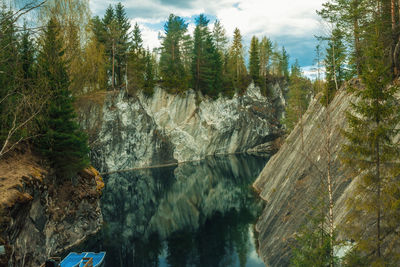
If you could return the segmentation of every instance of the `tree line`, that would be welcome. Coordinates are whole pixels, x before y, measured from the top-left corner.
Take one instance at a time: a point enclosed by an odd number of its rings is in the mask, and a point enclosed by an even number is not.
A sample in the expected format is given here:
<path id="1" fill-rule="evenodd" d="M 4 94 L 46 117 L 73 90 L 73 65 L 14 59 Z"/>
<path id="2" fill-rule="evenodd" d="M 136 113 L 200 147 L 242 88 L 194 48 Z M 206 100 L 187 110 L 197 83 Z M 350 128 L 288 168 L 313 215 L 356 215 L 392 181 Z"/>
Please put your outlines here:
<path id="1" fill-rule="evenodd" d="M 102 18 L 95 16 L 91 21 L 94 37 L 99 45 L 104 46 L 104 66 L 110 83 L 108 87 L 113 89 L 126 88 L 131 93 L 142 90 L 150 96 L 155 83 L 159 83 L 171 93 L 181 93 L 191 88 L 208 96 L 216 97 L 221 93 L 227 95 L 232 95 L 236 92 L 243 93 L 252 80 L 267 94 L 267 82 L 272 79 L 289 79 L 289 56 L 284 47 L 280 50 L 277 44 L 264 36 L 260 42 L 257 37 L 253 37 L 249 52 L 250 56 L 247 68 L 245 61 L 245 51 L 240 30 L 236 28 L 230 46 L 226 32 L 220 21 L 216 20 L 211 28 L 210 22 L 205 15 L 201 14 L 195 20 L 196 26 L 192 37 L 188 32 L 188 23 L 181 17 L 171 14 L 164 25 L 164 30 L 161 39 L 161 47 L 155 49 L 151 52 L 144 47 L 139 26 L 136 23 L 133 30 L 130 34 L 129 20 L 123 7 L 121 2 L 114 7 L 110 5 Z"/>
<path id="2" fill-rule="evenodd" d="M 103 17 L 90 15 L 89 0 L 22 1 L 22 6 L 9 6 L 6 1 L 1 1 L 0 24 L 0 158 L 20 144 L 27 142 L 46 157 L 60 176 L 70 176 L 89 164 L 87 139 L 77 126 L 73 107 L 75 99 L 88 93 L 95 95 L 97 91 L 104 90 L 116 91 L 124 89 L 129 97 L 142 90 L 146 96 L 152 95 L 156 83 L 174 94 L 182 93 L 190 88 L 204 95 L 215 98 L 221 94 L 231 96 L 236 93 L 243 94 L 251 81 L 260 87 L 264 94 L 268 96 L 268 82 L 273 81 L 287 82 L 289 78 L 289 56 L 284 47 L 280 48 L 267 37 L 258 38 L 253 36 L 249 52 L 249 59 L 247 65 L 243 37 L 238 28 L 235 29 L 231 43 L 220 21 L 216 20 L 212 26 L 205 15 L 200 15 L 196 18 L 193 36 L 188 33 L 188 23 L 181 17 L 171 14 L 166 21 L 161 39 L 161 47 L 151 50 L 145 46 L 139 24 L 131 26 L 124 7 L 121 3 L 108 7 Z M 29 14 L 38 19 L 33 22 L 20 14 Z"/>

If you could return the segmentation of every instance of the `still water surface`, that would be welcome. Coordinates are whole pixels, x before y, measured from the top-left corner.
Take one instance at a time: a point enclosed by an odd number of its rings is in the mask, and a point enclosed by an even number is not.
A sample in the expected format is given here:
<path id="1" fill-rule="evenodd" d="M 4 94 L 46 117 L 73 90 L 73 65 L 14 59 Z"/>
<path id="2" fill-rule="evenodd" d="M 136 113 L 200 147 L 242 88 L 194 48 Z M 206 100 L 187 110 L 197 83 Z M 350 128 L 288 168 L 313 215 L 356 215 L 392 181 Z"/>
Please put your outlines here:
<path id="1" fill-rule="evenodd" d="M 268 158 L 246 155 L 233 155 L 221 157 L 211 157 L 202 161 L 182 164 L 178 166 L 110 174 L 104 177 L 106 184 L 101 203 L 104 220 L 103 230 L 73 251 L 107 251 L 106 267 L 191 266 L 246 266 L 253 267 L 264 266 L 256 251 L 257 242 L 254 225 L 262 209 L 262 203 L 252 190 L 251 185 L 267 162 Z"/>

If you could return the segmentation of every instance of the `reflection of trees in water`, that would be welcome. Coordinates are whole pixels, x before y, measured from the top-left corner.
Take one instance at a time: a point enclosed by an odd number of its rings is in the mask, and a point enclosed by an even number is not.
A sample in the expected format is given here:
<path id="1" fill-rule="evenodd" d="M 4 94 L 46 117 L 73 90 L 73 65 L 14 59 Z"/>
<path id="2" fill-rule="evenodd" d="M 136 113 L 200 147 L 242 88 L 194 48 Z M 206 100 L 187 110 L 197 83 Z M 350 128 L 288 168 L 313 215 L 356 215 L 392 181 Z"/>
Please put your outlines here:
<path id="1" fill-rule="evenodd" d="M 229 266 L 236 265 L 245 266 L 250 249 L 249 229 L 249 225 L 255 222 L 255 216 L 246 209 L 240 211 L 232 210 L 223 215 L 217 212 L 210 218 L 195 232 L 188 230 L 181 230 L 173 233 L 167 239 L 167 261 L 170 266 L 178 267 L 183 266 Z"/>
<path id="2" fill-rule="evenodd" d="M 254 200 L 251 184 L 265 165 L 266 159 L 252 156 L 230 156 L 228 157 L 211 157 L 203 161 L 185 164 L 173 167 L 146 170 L 134 172 L 112 174 L 105 178 L 107 185 L 102 197 L 102 208 L 105 224 L 101 232 L 85 244 L 83 250 L 107 251 L 107 266 L 158 266 L 158 259 L 163 250 L 163 243 L 167 248 L 167 263 L 172 266 L 223 266 L 236 265 L 245 266 L 250 247 L 249 234 L 249 224 L 254 223 L 261 209 L 260 204 Z"/>

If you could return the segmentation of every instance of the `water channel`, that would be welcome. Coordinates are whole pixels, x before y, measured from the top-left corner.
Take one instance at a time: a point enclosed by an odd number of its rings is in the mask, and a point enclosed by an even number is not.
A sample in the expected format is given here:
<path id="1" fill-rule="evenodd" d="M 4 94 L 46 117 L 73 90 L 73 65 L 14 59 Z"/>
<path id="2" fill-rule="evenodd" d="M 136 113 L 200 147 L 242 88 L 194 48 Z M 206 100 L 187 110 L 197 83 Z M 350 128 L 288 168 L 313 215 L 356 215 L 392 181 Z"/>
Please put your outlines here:
<path id="1" fill-rule="evenodd" d="M 245 266 L 252 267 L 265 266 L 257 254 L 257 236 L 254 225 L 262 209 L 262 203 L 253 191 L 251 185 L 266 164 L 269 158 L 249 155 L 213 156 L 201 161 L 181 164 L 177 166 L 117 173 L 110 174 L 104 177 L 106 184 L 101 203 L 104 220 L 104 226 L 98 234 L 92 237 L 73 251 L 107 251 L 106 267 L 191 266 Z"/>

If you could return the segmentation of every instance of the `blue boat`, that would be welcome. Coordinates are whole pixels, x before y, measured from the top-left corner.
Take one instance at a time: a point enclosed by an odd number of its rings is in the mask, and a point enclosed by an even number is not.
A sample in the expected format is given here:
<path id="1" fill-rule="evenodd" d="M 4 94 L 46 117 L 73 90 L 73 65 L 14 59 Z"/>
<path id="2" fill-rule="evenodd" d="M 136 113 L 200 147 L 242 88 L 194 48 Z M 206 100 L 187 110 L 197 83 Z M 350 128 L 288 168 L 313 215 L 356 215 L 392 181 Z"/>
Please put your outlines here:
<path id="1" fill-rule="evenodd" d="M 91 252 L 85 252 L 79 253 L 71 252 L 61 261 L 60 266 L 61 267 L 98 267 L 103 266 L 106 253 L 106 252 L 95 253 Z"/>

